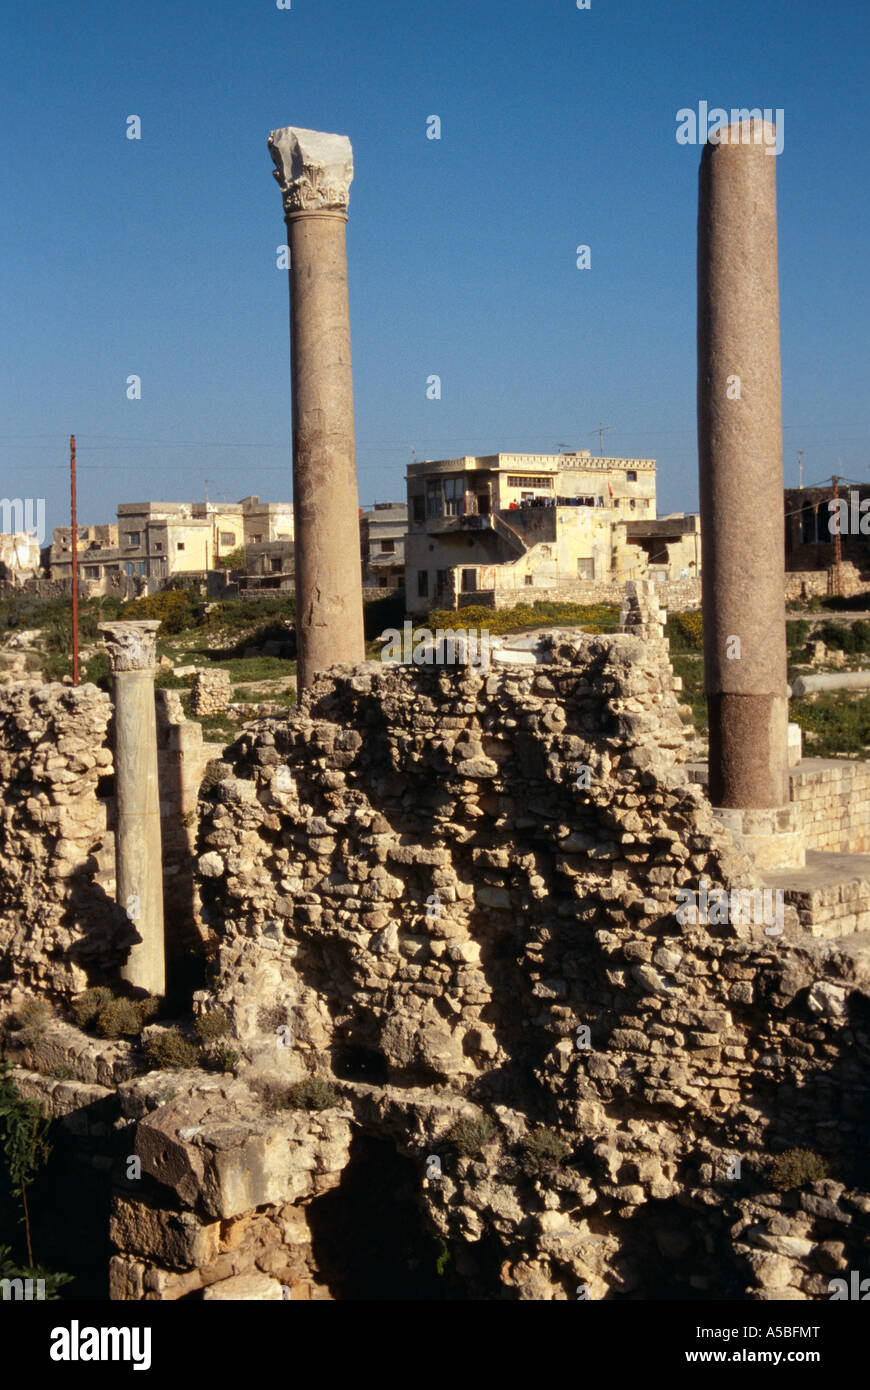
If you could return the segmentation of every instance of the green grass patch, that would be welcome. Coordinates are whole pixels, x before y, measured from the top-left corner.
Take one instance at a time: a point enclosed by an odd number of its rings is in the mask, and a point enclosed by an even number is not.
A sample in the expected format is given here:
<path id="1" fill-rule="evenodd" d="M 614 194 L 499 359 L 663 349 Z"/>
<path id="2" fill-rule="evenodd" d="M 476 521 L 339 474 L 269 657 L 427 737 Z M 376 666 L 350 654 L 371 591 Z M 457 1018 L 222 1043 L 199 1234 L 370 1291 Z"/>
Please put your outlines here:
<path id="1" fill-rule="evenodd" d="M 812 699 L 793 699 L 789 705 L 789 719 L 799 724 L 805 735 L 805 755 L 813 757 L 827 757 L 845 754 L 856 756 L 863 754 L 870 743 L 870 695 L 850 696 L 846 691 L 816 696 Z"/>

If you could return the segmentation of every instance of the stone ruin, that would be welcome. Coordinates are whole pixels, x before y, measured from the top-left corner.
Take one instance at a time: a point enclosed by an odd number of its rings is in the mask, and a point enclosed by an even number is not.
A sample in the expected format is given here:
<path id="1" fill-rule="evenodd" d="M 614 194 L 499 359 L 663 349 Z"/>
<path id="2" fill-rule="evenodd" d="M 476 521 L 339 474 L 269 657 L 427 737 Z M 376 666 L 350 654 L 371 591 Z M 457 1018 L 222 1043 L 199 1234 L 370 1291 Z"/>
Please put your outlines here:
<path id="1" fill-rule="evenodd" d="M 870 875 L 835 864 L 820 887 L 804 862 L 826 792 L 788 773 L 781 571 L 779 361 L 773 164 L 735 139 L 702 155 L 699 236 L 699 377 L 706 677 L 710 712 L 710 800 L 696 780 L 654 590 L 628 586 L 618 635 L 552 631 L 499 646 L 490 668 L 363 662 L 355 549 L 336 540 L 356 526 L 344 224 L 352 162 L 345 139 L 287 128 L 270 137 L 292 245 L 294 454 L 299 590 L 300 706 L 250 725 L 209 763 L 168 700 L 152 737 L 147 623 L 114 632 L 115 730 L 109 749 L 109 700 L 91 686 L 0 689 L 0 768 L 8 786 L 0 843 L 10 873 L 0 891 L 0 1015 L 17 1085 L 53 1116 L 65 1172 L 46 1222 L 94 1247 L 94 1286 L 118 1300 L 395 1298 L 804 1300 L 830 1298 L 830 1279 L 859 1267 L 870 1237 L 868 1125 Z M 221 1067 L 147 1068 L 138 1042 L 93 1039 L 62 1017 L 84 983 L 147 987 L 165 949 L 170 1002 L 226 1038 Z M 155 843 L 185 879 L 131 912 L 121 882 L 153 888 Z M 747 590 L 760 532 L 727 525 L 745 495 L 774 498 L 763 511 L 764 555 Z M 117 885 L 104 886 L 111 816 L 148 829 L 114 845 Z M 847 815 L 848 789 L 838 782 L 838 850 L 860 841 L 867 828 Z M 22 1007 L 35 997 L 52 1002 L 54 1018 L 22 1028 Z M 161 749 L 174 757 L 177 797 L 169 808 L 161 787 Z M 776 1166 L 799 1148 L 810 1165 L 795 1182 Z M 735 370 L 750 389 L 745 401 L 723 389 Z M 150 801 L 132 776 L 140 745 Z M 143 1029 L 147 1041 L 168 1037 L 166 1020 Z M 178 965 L 194 946 L 199 979 Z"/>
<path id="2" fill-rule="evenodd" d="M 231 683 L 229 671 L 222 668 L 197 670 L 192 690 L 190 705 L 191 713 L 202 716 L 225 712 L 231 698 Z"/>
<path id="3" fill-rule="evenodd" d="M 258 721 L 241 734 L 200 789 L 195 844 L 200 930 L 212 942 L 210 983 L 193 997 L 200 1016 L 222 1009 L 230 1020 L 235 1074 L 146 1071 L 131 1041 L 98 1042 L 58 1018 L 18 1056 L 17 1083 L 57 1116 L 79 1169 L 111 1193 L 110 1295 L 115 1299 L 355 1297 L 363 1277 L 339 1236 L 351 1221 L 372 1261 L 384 1238 L 368 1225 L 369 1206 L 399 1245 L 410 1230 L 438 1237 L 451 1257 L 450 1285 L 464 1297 L 539 1299 L 657 1297 L 824 1298 L 831 1275 L 856 1265 L 870 1230 L 866 1167 L 870 958 L 863 936 L 825 938 L 787 905 L 781 935 L 761 923 L 680 921 L 677 892 L 708 882 L 736 888 L 755 882 L 755 868 L 688 774 L 688 747 L 665 647 L 633 635 L 540 634 L 534 664 L 444 668 L 363 664 L 322 674 L 286 719 Z M 49 689 L 5 696 L 0 748 L 15 796 L 4 818 L 4 858 L 30 859 L 1 908 L 2 993 L 9 1009 L 34 990 L 61 1007 L 82 984 L 110 978 L 112 902 L 101 925 L 93 911 L 93 855 L 108 700 L 98 691 Z M 775 1191 L 769 1169 L 775 1154 L 800 1145 L 829 1158 L 834 1176 L 802 1191 Z M 281 1108 L 292 1087 L 313 1076 L 330 1088 L 322 1111 Z M 542 1128 L 559 1135 L 567 1150 L 554 1157 L 536 1150 Z M 126 1154 L 141 1158 L 141 1181 L 124 1180 Z M 463 1129 L 479 1137 L 475 1151 L 456 1141 Z"/>

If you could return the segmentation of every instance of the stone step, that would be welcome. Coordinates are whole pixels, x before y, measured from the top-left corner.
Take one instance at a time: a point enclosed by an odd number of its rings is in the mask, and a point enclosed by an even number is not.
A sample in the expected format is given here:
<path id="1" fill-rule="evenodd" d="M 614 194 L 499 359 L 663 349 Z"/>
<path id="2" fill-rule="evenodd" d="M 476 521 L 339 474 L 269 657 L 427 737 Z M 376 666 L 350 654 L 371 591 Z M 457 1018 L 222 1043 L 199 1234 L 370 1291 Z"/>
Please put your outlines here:
<path id="1" fill-rule="evenodd" d="M 796 908 L 802 928 L 808 935 L 825 938 L 833 938 L 870 930 L 870 855 L 838 854 L 809 850 L 804 867 L 765 872 L 762 877 L 763 886 L 783 890 L 784 902 Z"/>

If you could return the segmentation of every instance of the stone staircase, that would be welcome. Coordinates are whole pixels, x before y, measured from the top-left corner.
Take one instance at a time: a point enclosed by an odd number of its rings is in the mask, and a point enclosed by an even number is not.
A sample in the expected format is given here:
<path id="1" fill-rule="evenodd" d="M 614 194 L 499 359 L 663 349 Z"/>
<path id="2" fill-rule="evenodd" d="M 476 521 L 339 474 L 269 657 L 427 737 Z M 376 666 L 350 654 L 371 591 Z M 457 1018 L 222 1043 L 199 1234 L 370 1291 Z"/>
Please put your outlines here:
<path id="1" fill-rule="evenodd" d="M 785 904 L 796 908 L 803 933 L 827 940 L 870 930 L 870 854 L 844 854 L 807 851 L 805 867 L 765 872 L 762 876 L 762 886 L 782 890 Z"/>

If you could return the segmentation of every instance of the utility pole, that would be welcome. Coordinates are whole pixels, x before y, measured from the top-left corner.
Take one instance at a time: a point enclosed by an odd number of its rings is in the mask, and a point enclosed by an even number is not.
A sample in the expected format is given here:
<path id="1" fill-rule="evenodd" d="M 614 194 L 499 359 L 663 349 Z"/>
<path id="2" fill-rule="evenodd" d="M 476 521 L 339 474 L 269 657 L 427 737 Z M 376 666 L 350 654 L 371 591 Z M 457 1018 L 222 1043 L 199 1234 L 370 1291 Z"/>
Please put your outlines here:
<path id="1" fill-rule="evenodd" d="M 834 558 L 833 591 L 834 595 L 839 597 L 841 593 L 841 564 L 842 556 L 841 531 L 838 508 L 834 508 L 838 516 L 834 539 Z M 838 498 L 838 475 L 833 475 L 833 497 L 836 502 Z"/>
<path id="2" fill-rule="evenodd" d="M 75 435 L 70 435 L 70 442 L 71 527 L 72 591 L 72 648 L 73 686 L 79 686 L 79 643 L 78 620 L 78 584 L 77 505 L 76 482 L 76 446 Z"/>
<path id="3" fill-rule="evenodd" d="M 802 485 L 803 463 L 802 464 L 803 449 L 798 449 L 799 473 L 799 487 L 802 491 L 803 483 Z"/>

